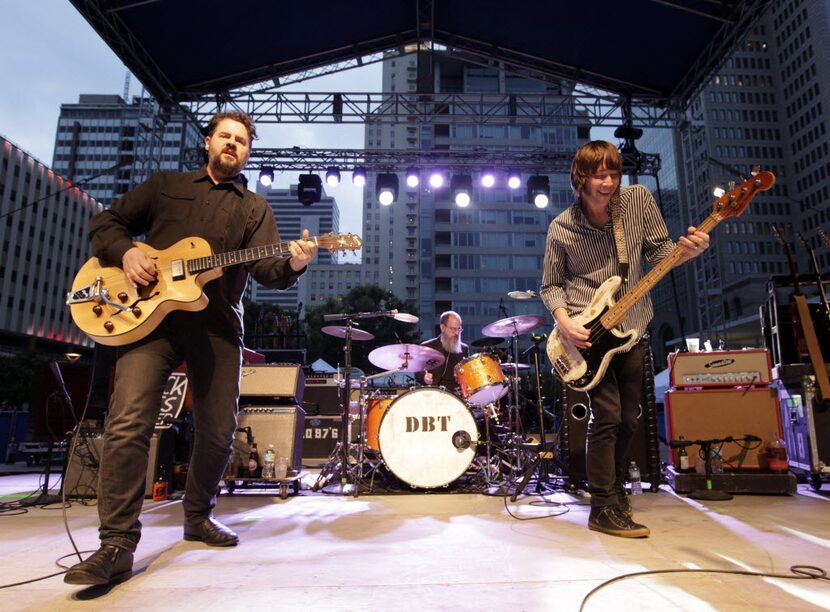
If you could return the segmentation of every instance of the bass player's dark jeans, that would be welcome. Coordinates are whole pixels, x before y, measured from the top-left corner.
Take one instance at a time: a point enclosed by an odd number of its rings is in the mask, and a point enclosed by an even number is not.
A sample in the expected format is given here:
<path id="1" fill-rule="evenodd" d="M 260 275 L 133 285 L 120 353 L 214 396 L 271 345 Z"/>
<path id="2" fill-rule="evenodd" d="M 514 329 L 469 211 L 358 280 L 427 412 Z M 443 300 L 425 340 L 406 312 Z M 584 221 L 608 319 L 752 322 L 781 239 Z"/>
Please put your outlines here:
<path id="1" fill-rule="evenodd" d="M 588 392 L 590 400 L 591 417 L 588 425 L 586 447 L 586 464 L 591 507 L 599 507 L 618 503 L 615 482 L 624 482 L 627 467 L 626 460 L 638 422 L 637 418 L 641 408 L 643 385 L 643 368 L 644 352 L 647 348 L 647 340 L 642 340 L 629 351 L 613 357 L 605 375 L 597 386 Z"/>
<path id="2" fill-rule="evenodd" d="M 241 349 L 236 339 L 213 335 L 201 324 L 202 318 L 191 313 L 176 312 L 169 315 L 157 329 L 144 339 L 119 350 L 114 389 L 106 421 L 99 477 L 98 504 L 101 542 L 134 551 L 140 538 L 141 526 L 139 516 L 143 502 L 150 440 L 160 408 L 161 397 L 170 372 L 184 360 L 188 367 L 188 383 L 193 399 L 194 443 L 188 471 L 183 506 L 186 523 L 195 523 L 210 515 L 216 503 L 216 491 L 228 460 L 235 429 L 241 365 Z"/>

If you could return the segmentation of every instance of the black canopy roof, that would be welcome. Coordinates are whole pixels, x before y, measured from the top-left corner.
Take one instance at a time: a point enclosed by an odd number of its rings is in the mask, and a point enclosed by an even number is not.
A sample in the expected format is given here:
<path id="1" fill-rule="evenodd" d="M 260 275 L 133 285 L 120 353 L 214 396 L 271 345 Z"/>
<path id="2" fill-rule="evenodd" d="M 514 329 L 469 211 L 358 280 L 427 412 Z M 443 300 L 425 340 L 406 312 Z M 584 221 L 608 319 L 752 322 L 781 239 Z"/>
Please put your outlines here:
<path id="1" fill-rule="evenodd" d="M 344 2 L 307 0 L 303 2 L 238 0 L 71 0 L 80 12 L 156 98 L 164 103 L 187 102 L 215 96 L 228 90 L 423 41 L 429 41 L 469 54 L 481 61 L 573 80 L 637 97 L 685 103 L 771 0 L 512 0 L 355 0 Z"/>

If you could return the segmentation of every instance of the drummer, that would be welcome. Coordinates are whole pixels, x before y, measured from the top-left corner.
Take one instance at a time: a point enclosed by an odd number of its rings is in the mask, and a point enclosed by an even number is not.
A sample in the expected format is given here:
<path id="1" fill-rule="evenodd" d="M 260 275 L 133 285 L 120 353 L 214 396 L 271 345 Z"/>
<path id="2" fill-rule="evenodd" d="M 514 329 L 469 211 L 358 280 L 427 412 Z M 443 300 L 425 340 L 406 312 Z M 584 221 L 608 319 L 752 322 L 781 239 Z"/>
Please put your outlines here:
<path id="1" fill-rule="evenodd" d="M 454 369 L 457 364 L 469 356 L 469 346 L 461 342 L 462 320 L 459 314 L 453 311 L 445 311 L 440 318 L 440 335 L 421 344 L 437 350 L 445 357 L 444 363 L 436 368 L 417 373 L 418 382 L 427 385 L 443 387 L 454 394 L 459 395 L 457 384 L 454 373 Z"/>

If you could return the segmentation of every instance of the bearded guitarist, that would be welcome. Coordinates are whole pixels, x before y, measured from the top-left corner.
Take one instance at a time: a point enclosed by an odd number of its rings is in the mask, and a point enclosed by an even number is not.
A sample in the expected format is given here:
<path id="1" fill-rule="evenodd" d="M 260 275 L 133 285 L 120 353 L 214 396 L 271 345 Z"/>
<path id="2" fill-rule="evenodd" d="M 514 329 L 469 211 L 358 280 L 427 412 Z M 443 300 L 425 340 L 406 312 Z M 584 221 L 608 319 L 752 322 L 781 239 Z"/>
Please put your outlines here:
<path id="1" fill-rule="evenodd" d="M 552 221 L 548 230 L 541 296 L 555 318 L 559 334 L 576 347 L 589 348 L 590 331 L 573 317 L 587 308 L 600 285 L 615 274 L 625 278 L 621 292 L 643 278 L 645 263 L 656 265 L 677 247 L 669 237 L 664 221 L 650 192 L 640 185 L 621 188 L 622 160 L 616 148 L 609 142 L 592 141 L 578 149 L 572 164 L 570 181 L 577 201 Z M 626 459 L 637 425 L 637 416 L 642 395 L 644 340 L 628 351 L 614 355 L 603 377 L 589 391 L 591 415 L 587 435 L 587 473 L 591 504 L 588 528 L 612 535 L 633 538 L 649 536 L 649 528 L 632 520 L 632 510 L 624 489 Z M 646 297 L 635 304 L 621 326 L 626 330 L 637 330 L 641 337 L 653 315 L 651 301 Z M 684 252 L 675 265 L 696 257 L 709 246 L 709 235 L 690 227 L 687 235 L 678 240 Z"/>
<path id="2" fill-rule="evenodd" d="M 213 517 L 218 485 L 227 464 L 236 425 L 242 350 L 242 296 L 250 275 L 267 287 L 285 289 L 294 284 L 318 250 L 305 231 L 303 238 L 290 243 L 290 257 L 274 256 L 226 268 L 223 275 L 206 284 L 204 291 L 209 301 L 201 311 L 171 311 L 151 333 L 119 348 L 113 392 L 106 421 L 99 477 L 98 498 L 100 549 L 67 571 L 63 580 L 70 584 L 97 585 L 124 581 L 132 576 L 133 555 L 141 535 L 140 513 L 143 501 L 151 435 L 160 409 L 162 393 L 170 372 L 184 360 L 193 400 L 195 433 L 183 504 L 183 539 L 221 547 L 237 545 L 238 536 Z M 263 247 L 280 240 L 272 210 L 264 198 L 248 190 L 241 172 L 248 159 L 256 128 L 244 112 L 218 113 L 210 122 L 204 142 L 208 163 L 202 170 L 188 173 L 159 172 L 90 221 L 90 234 L 93 255 L 110 266 L 120 267 L 128 285 L 144 293 L 156 292 L 162 284 L 158 261 L 133 244 L 134 236 L 145 235 L 149 246 L 163 250 L 192 236 L 203 238 L 215 253 Z M 122 316 L 139 316 L 125 311 Z"/>

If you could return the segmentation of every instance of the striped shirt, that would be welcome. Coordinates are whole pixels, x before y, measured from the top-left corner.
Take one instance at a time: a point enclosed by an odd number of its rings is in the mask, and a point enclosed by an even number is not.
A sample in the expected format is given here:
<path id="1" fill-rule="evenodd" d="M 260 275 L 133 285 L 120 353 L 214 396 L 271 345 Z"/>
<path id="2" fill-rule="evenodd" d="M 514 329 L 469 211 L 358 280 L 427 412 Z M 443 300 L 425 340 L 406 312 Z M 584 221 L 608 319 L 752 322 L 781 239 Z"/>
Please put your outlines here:
<path id="1" fill-rule="evenodd" d="M 578 314 L 589 305 L 597 288 L 609 277 L 620 274 L 613 228 L 610 221 L 601 229 L 591 226 L 578 201 L 554 218 L 548 229 L 541 294 L 544 303 L 552 313 L 562 306 L 572 315 Z M 629 279 L 621 286 L 616 299 L 628 292 L 645 275 L 644 260 L 653 266 L 669 254 L 676 244 L 669 238 L 665 223 L 650 191 L 641 184 L 620 188 L 620 208 L 629 260 Z M 622 324 L 623 330 L 636 329 L 643 335 L 653 315 L 653 307 L 649 296 L 644 296 L 629 312 Z"/>

